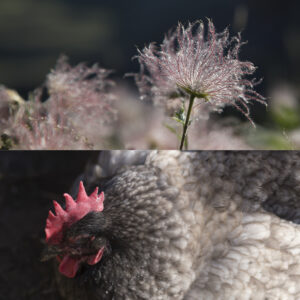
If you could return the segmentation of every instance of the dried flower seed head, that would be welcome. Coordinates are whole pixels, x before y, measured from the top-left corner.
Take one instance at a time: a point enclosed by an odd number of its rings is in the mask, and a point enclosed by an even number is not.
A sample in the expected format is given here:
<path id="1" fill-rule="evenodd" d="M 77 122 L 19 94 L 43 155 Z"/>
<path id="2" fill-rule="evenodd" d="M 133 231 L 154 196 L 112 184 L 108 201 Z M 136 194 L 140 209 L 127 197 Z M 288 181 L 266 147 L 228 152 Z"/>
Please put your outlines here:
<path id="1" fill-rule="evenodd" d="M 214 110 L 221 111 L 225 105 L 233 105 L 239 110 L 252 122 L 250 118 L 248 104 L 252 101 L 257 101 L 266 105 L 265 98 L 252 89 L 256 83 L 254 79 L 250 80 L 245 77 L 254 73 L 255 69 L 254 65 L 250 62 L 243 62 L 238 59 L 239 50 L 242 44 L 240 35 L 229 39 L 229 33 L 227 29 L 220 33 L 215 33 L 215 28 L 212 22 L 208 19 L 208 32 L 206 38 L 203 21 L 198 21 L 194 23 L 189 23 L 186 28 L 180 23 L 175 31 L 169 33 L 159 48 L 152 43 L 141 51 L 137 57 L 141 66 L 140 73 L 134 76 L 143 98 L 144 97 L 151 96 L 156 104 L 162 104 L 166 106 L 166 102 L 176 98 L 184 97 L 192 95 L 196 98 L 202 98 L 211 105 L 210 110 Z"/>
<path id="2" fill-rule="evenodd" d="M 84 124 L 87 122 L 91 123 L 92 122 L 96 125 L 103 123 L 112 123 L 112 121 L 116 119 L 116 111 L 114 107 L 115 97 L 113 94 L 107 91 L 114 83 L 107 78 L 111 71 L 101 68 L 96 64 L 91 67 L 89 67 L 82 63 L 74 67 L 69 64 L 66 56 L 61 56 L 58 61 L 56 66 L 47 77 L 46 86 L 48 89 L 50 96 L 49 102 L 48 100 L 49 111 L 54 112 L 59 105 L 60 111 L 69 119 L 73 118 L 73 124 L 79 119 L 79 123 Z"/>
<path id="3" fill-rule="evenodd" d="M 22 110 L 18 109 L 18 114 L 12 114 L 6 106 L 2 113 L 11 114 L 9 122 L 0 122 L 0 129 L 4 128 L 6 133 L 10 134 L 17 140 L 17 149 L 92 149 L 96 144 L 96 147 L 101 147 L 109 128 L 111 128 L 117 118 L 117 112 L 115 106 L 116 98 L 109 88 L 114 84 L 107 78 L 110 72 L 95 65 L 89 67 L 82 63 L 74 67 L 69 65 L 67 57 L 61 56 L 58 61 L 56 67 L 50 72 L 44 85 L 31 93 L 29 101 L 23 101 L 21 106 Z M 16 99 L 16 95 L 12 98 L 12 94 L 8 95 L 4 90 L 0 88 L 0 104 L 9 101 L 5 99 Z M 48 98 L 44 101 L 44 96 Z"/>

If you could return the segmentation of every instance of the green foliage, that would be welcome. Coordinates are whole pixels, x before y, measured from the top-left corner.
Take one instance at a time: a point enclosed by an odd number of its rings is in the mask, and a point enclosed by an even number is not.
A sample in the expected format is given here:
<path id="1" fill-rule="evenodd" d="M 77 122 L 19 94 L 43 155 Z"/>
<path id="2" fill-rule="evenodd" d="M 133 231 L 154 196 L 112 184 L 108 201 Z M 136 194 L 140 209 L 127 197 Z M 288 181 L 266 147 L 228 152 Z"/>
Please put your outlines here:
<path id="1" fill-rule="evenodd" d="M 271 111 L 271 116 L 274 122 L 280 126 L 282 128 L 289 130 L 294 129 L 300 126 L 300 113 L 299 109 L 295 109 L 290 107 L 282 106 L 281 106 Z"/>
<path id="2" fill-rule="evenodd" d="M 266 128 L 259 127 L 253 132 L 248 135 L 247 139 L 249 144 L 256 149 L 273 150 L 294 150 L 294 146 L 293 145 L 289 139 L 286 133 L 281 131 L 265 129 Z"/>
<path id="3" fill-rule="evenodd" d="M 4 133 L 2 135 L 1 133 L 0 146 L 0 150 L 8 150 L 12 149 L 14 144 L 12 138 L 8 135 Z"/>
<path id="4" fill-rule="evenodd" d="M 179 110 L 175 112 L 175 116 L 173 117 L 173 121 L 174 120 L 179 123 L 183 125 L 184 125 L 186 119 L 185 110 L 184 104 L 183 103 Z"/>

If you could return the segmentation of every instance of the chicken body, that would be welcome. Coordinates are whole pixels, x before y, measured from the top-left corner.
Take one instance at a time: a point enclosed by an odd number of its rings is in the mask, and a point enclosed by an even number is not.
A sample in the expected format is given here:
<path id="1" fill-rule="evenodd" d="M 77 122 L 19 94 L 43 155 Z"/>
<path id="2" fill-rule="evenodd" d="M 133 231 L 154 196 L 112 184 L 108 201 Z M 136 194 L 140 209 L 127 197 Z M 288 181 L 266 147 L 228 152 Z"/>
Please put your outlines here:
<path id="1" fill-rule="evenodd" d="M 62 295 L 67 299 L 237 299 L 300 299 L 300 230 L 298 221 L 300 187 L 299 174 L 299 152 L 183 152 L 173 151 L 131 152 L 101 152 L 97 163 L 89 168 L 82 177 L 91 190 L 98 185 L 105 194 L 104 209 L 101 216 L 105 219 L 105 228 L 98 228 L 97 215 L 89 214 L 75 225 L 81 233 L 91 230 L 97 231 L 108 239 L 109 245 L 100 262 L 92 266 L 83 265 L 80 271 L 74 279 L 69 279 L 57 272 L 57 282 Z"/>

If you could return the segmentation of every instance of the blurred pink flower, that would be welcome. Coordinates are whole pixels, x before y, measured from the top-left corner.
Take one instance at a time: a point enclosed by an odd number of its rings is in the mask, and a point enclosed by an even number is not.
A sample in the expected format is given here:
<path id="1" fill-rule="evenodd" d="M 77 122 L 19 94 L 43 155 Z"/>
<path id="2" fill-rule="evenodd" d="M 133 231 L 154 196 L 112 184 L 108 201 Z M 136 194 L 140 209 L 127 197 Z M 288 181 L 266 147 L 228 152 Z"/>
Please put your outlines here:
<path id="1" fill-rule="evenodd" d="M 64 116 L 69 119 L 73 118 L 73 122 L 80 123 L 82 127 L 88 122 L 91 124 L 97 125 L 105 123 L 110 123 L 116 119 L 116 111 L 114 107 L 115 96 L 107 90 L 115 83 L 107 78 L 111 71 L 100 68 L 95 63 L 91 68 L 82 63 L 74 67 L 70 66 L 66 56 L 61 56 L 58 61 L 55 68 L 47 77 L 46 86 L 50 96 L 46 104 L 50 113 L 56 113 L 59 108 L 59 114 Z"/>
<path id="2" fill-rule="evenodd" d="M 52 115 L 47 113 L 43 104 L 40 100 L 40 95 L 37 91 L 31 100 L 26 102 L 25 105 L 20 112 L 19 116 L 11 126 L 10 132 L 16 143 L 13 148 L 25 150 L 48 150 L 83 149 L 87 148 L 83 139 L 76 138 L 76 134 L 73 128 L 64 123 L 67 121 L 63 119 L 59 120 Z"/>
<path id="3" fill-rule="evenodd" d="M 16 149 L 81 149 L 102 148 L 105 142 L 105 137 L 108 133 L 108 127 L 117 119 L 117 114 L 114 105 L 116 98 L 108 89 L 113 83 L 106 78 L 111 72 L 94 65 L 90 68 L 84 64 L 80 64 L 74 67 L 69 66 L 66 56 L 62 56 L 58 61 L 55 69 L 50 72 L 44 86 L 47 90 L 48 94 L 46 101 L 42 101 L 43 88 L 38 88 L 32 93 L 29 101 L 23 101 L 18 107 L 17 113 L 11 112 L 11 94 L 7 94 L 7 89 L 0 89 L 0 114 L 4 114 L 5 122 L 0 122 L 0 130 L 7 133 L 17 141 Z"/>
<path id="4" fill-rule="evenodd" d="M 210 110 L 214 110 L 221 111 L 225 105 L 233 105 L 247 117 L 252 122 L 250 117 L 248 104 L 252 101 L 256 101 L 266 105 L 265 98 L 256 92 L 253 88 L 257 81 L 244 78 L 248 75 L 253 74 L 256 68 L 251 62 L 238 60 L 238 53 L 242 44 L 240 35 L 229 39 L 229 33 L 227 29 L 220 33 L 216 33 L 213 23 L 209 19 L 207 36 L 205 39 L 204 26 L 203 21 L 188 24 L 187 28 L 180 24 L 175 31 L 169 33 L 165 38 L 162 44 L 158 47 L 153 43 L 143 49 L 137 57 L 141 66 L 140 73 L 134 76 L 143 98 L 148 96 L 153 98 L 154 102 L 160 104 L 167 106 L 166 101 L 181 98 L 185 96 L 191 95 L 197 98 L 202 98 L 211 105 Z"/>
<path id="5" fill-rule="evenodd" d="M 82 140 L 75 138 L 73 130 L 69 128 L 64 128 L 57 124 L 57 123 L 50 115 L 50 117 L 35 119 L 31 121 L 30 127 L 25 124 L 19 125 L 17 132 L 18 134 L 18 143 L 16 147 L 17 149 L 30 150 L 67 150 L 86 149 L 87 147 Z"/>

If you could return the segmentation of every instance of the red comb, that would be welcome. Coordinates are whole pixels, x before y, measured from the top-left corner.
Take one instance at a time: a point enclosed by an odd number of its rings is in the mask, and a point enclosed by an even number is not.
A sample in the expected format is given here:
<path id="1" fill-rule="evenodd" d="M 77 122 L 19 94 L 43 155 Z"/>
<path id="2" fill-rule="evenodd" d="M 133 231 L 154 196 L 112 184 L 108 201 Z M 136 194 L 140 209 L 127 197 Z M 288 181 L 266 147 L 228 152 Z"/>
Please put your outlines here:
<path id="1" fill-rule="evenodd" d="M 75 203 L 73 198 L 68 194 L 64 194 L 66 202 L 66 211 L 55 201 L 53 201 L 56 216 L 50 210 L 46 223 L 45 231 L 46 235 L 46 242 L 50 244 L 59 244 L 62 238 L 63 234 L 63 228 L 69 227 L 74 223 L 81 219 L 87 214 L 92 211 L 102 211 L 103 209 L 104 194 L 102 191 L 98 196 L 98 186 L 90 196 L 87 196 L 82 180 L 79 185 L 79 189 L 77 198 Z"/>

